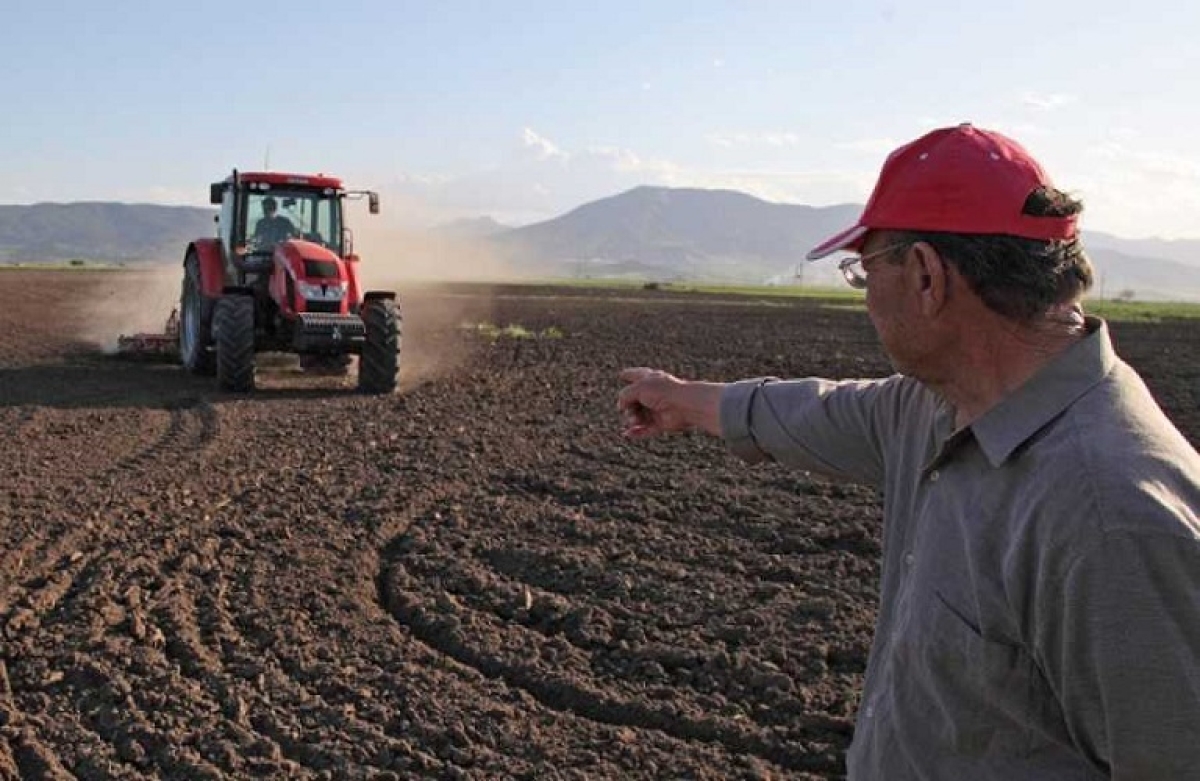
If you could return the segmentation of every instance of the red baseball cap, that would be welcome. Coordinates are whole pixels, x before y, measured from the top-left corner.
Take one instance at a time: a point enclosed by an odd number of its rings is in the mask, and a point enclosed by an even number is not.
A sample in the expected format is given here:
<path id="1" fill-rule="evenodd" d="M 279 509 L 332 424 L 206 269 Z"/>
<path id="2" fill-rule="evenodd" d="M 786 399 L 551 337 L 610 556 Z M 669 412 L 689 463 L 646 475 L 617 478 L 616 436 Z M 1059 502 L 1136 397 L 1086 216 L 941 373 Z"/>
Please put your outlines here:
<path id="1" fill-rule="evenodd" d="M 1023 147 L 1003 135 L 966 124 L 935 130 L 893 151 L 885 161 L 872 194 L 858 222 L 812 249 L 805 257 L 814 261 L 839 250 L 858 250 L 867 232 L 880 229 L 978 234 L 997 234 L 1044 240 L 1072 239 L 1077 233 L 1076 217 L 1044 217 L 1022 214 L 1027 197 L 1038 188 L 1054 187 L 1046 173 Z"/>

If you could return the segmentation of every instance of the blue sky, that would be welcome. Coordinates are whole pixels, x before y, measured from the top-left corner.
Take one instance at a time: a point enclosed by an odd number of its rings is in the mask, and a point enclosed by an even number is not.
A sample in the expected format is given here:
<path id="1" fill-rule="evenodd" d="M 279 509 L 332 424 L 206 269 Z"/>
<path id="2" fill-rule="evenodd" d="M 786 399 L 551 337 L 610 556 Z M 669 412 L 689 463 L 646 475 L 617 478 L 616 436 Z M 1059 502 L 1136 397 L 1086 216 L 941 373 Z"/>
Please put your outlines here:
<path id="1" fill-rule="evenodd" d="M 425 223 L 487 214 L 511 224 L 549 218 L 585 202 L 641 184 L 735 188 L 775 201 L 820 205 L 865 200 L 886 151 L 934 127 L 967 120 L 1008 133 L 1038 156 L 1060 186 L 1085 198 L 1085 227 L 1131 237 L 1200 238 L 1200 44 L 1200 4 L 1109 0 L 1005 3 L 654 0 L 590 2 L 355 1 L 277 3 L 7 0 L 0 58 L 0 103 L 7 108 L 0 140 L 0 203 L 91 200 L 204 204 L 208 185 L 235 168 L 330 172 L 385 194 L 387 208 Z"/>

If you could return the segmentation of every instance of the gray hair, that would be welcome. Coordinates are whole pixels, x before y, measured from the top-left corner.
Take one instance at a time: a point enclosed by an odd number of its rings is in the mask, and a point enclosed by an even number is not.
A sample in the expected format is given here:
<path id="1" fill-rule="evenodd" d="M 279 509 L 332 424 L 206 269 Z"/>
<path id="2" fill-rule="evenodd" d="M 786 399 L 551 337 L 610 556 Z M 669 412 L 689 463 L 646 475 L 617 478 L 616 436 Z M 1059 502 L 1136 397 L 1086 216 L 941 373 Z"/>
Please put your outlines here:
<path id="1" fill-rule="evenodd" d="M 928 243 L 965 278 L 972 291 L 994 312 L 1018 322 L 1029 322 L 1043 315 L 1054 306 L 1077 302 L 1094 284 L 1094 270 L 1078 236 L 1070 239 L 1049 241 L 994 234 L 967 234 L 905 231 L 897 233 L 900 241 Z M 1060 191 L 1043 188 L 1036 191 L 1026 201 L 1024 213 L 1036 216 L 1061 217 L 1077 215 L 1082 211 L 1082 203 Z"/>

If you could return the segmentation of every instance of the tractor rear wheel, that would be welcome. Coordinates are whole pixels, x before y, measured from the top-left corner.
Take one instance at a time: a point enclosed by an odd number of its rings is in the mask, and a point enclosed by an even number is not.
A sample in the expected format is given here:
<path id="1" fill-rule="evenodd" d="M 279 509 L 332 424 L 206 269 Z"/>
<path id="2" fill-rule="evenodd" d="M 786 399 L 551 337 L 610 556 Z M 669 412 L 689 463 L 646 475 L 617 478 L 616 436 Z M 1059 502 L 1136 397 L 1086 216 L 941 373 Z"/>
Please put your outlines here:
<path id="1" fill-rule="evenodd" d="M 214 355 L 209 347 L 212 341 L 214 299 L 203 296 L 200 275 L 199 259 L 194 252 L 188 252 L 185 262 L 180 304 L 179 345 L 181 359 L 186 370 L 193 374 L 211 376 L 215 369 Z"/>
<path id="2" fill-rule="evenodd" d="M 390 299 L 374 298 L 367 300 L 362 309 L 362 316 L 365 328 L 365 340 L 359 360 L 358 388 L 361 392 L 375 394 L 390 394 L 396 389 L 401 339 L 401 318 L 397 302 Z"/>
<path id="3" fill-rule="evenodd" d="M 214 315 L 214 327 L 216 346 L 216 370 L 218 385 L 222 390 L 236 392 L 248 392 L 255 389 L 255 344 L 254 297 L 247 295 L 227 295 L 217 300 Z"/>

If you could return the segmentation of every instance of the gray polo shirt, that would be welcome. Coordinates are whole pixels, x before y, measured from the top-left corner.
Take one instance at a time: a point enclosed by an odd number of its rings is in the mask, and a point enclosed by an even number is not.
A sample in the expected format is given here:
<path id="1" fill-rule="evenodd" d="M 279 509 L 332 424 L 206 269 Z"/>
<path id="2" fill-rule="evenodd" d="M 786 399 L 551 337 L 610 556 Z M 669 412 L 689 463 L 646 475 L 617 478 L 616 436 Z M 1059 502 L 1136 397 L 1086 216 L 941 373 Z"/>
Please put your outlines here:
<path id="1" fill-rule="evenodd" d="M 1022 781 L 1109 778 L 1142 781 L 1200 779 L 1200 456 L 1163 414 L 1136 373 L 1115 355 L 1105 324 L 1089 317 L 1089 334 L 970 426 L 955 432 L 950 407 L 911 377 L 856 381 L 757 379 L 732 384 L 722 393 L 720 413 L 723 437 L 734 452 L 752 462 L 767 459 L 881 488 L 884 495 L 883 556 L 880 611 L 847 768 L 854 781 L 929 779 Z"/>

